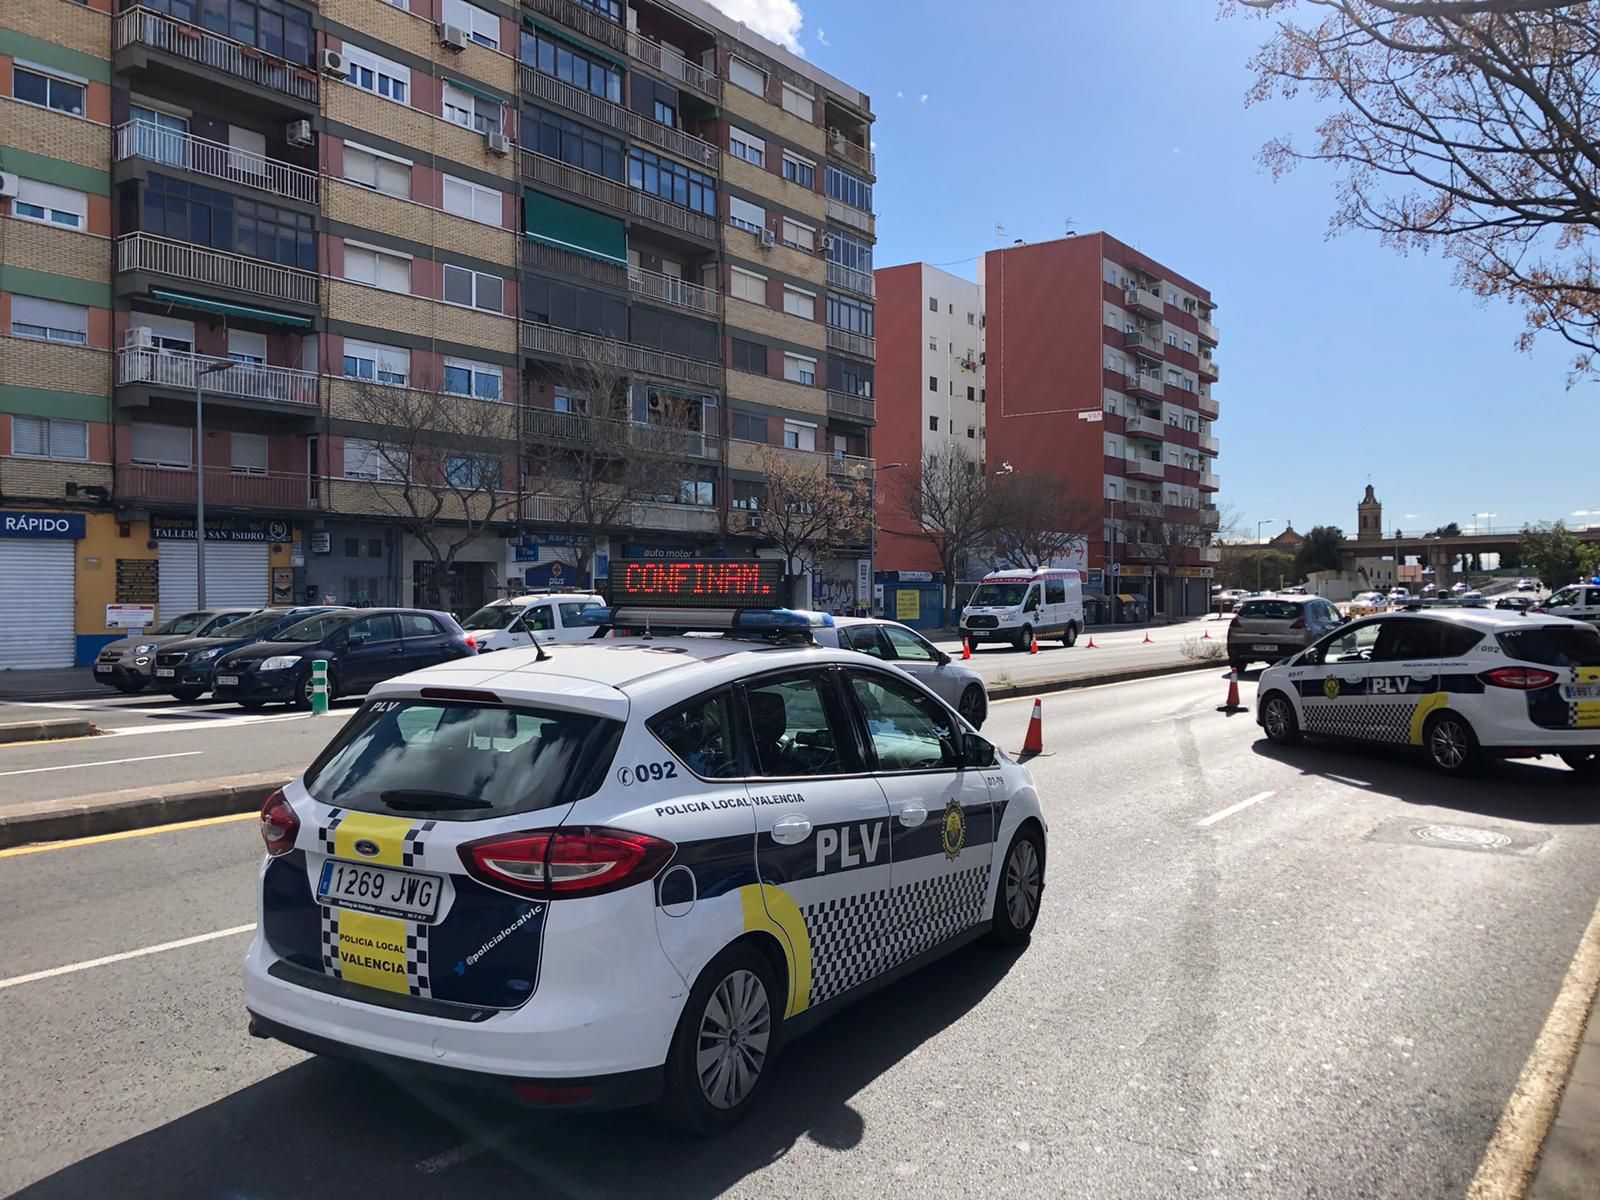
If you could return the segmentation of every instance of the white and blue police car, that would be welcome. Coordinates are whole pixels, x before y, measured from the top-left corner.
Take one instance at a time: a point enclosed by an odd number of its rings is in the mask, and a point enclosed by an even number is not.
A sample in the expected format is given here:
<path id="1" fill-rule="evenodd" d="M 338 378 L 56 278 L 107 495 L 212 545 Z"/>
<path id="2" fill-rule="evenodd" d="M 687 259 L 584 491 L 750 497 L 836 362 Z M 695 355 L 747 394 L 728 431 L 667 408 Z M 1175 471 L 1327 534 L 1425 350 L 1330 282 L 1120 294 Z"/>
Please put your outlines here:
<path id="1" fill-rule="evenodd" d="M 743 575 L 639 576 L 658 608 L 597 610 L 598 639 L 442 663 L 380 684 L 315 763 L 263 806 L 259 922 L 243 972 L 251 1032 L 315 1051 L 496 1086 L 534 1104 L 592 1109 L 653 1102 L 670 1123 L 700 1133 L 722 1132 L 743 1118 L 768 1084 L 779 1047 L 853 1000 L 975 939 L 1025 944 L 1039 915 L 1046 868 L 1046 827 L 1033 780 L 926 687 L 891 665 L 850 650 L 818 646 L 809 634 L 826 616 L 735 607 L 774 595 L 767 563 Z M 669 627 L 728 630 L 723 636 L 622 632 Z M 679 598 L 703 605 L 689 616 L 666 605 Z M 611 564 L 617 588 L 633 577 Z"/>

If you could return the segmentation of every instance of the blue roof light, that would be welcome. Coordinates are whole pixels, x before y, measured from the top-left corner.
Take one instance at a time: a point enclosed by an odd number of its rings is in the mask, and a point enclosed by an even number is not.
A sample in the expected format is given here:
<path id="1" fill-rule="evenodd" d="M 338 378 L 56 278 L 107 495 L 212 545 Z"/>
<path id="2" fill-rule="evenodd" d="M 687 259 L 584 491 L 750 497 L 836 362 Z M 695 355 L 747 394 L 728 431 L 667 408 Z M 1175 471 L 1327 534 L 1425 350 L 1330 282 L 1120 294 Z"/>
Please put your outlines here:
<path id="1" fill-rule="evenodd" d="M 822 627 L 832 627 L 834 623 L 831 615 L 814 611 L 782 609 L 742 609 L 735 614 L 733 629 L 778 631 L 787 630 L 806 630 Z"/>

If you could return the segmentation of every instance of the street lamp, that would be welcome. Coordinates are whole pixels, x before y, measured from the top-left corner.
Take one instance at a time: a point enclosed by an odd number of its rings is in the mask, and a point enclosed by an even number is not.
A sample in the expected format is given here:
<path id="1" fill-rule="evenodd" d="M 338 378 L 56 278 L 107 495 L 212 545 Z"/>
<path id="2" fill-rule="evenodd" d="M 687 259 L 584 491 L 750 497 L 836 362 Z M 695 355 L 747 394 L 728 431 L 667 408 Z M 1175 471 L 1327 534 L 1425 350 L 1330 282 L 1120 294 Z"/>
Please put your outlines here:
<path id="1" fill-rule="evenodd" d="M 204 456 L 203 377 L 229 369 L 237 365 L 233 360 L 225 360 L 202 366 L 197 356 L 195 362 L 196 445 L 196 608 L 206 609 L 206 546 Z"/>

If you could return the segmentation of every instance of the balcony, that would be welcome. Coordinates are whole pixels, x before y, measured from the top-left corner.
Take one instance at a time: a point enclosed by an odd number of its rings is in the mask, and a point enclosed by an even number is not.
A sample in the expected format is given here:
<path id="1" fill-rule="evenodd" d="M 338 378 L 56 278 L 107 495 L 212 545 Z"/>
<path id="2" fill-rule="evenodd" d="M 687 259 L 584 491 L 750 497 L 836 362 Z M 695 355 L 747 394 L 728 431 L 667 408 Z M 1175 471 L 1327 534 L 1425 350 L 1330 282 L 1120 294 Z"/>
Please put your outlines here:
<path id="1" fill-rule="evenodd" d="M 1141 436 L 1161 440 L 1164 436 L 1164 428 L 1163 423 L 1159 418 L 1137 415 L 1128 415 L 1124 420 L 1126 434 Z"/>
<path id="2" fill-rule="evenodd" d="M 1199 373 L 1203 378 L 1207 378 L 1214 382 L 1218 380 L 1220 376 L 1219 366 L 1214 359 L 1203 355 L 1199 361 Z"/>
<path id="3" fill-rule="evenodd" d="M 1200 450 L 1205 454 L 1216 455 L 1220 453 L 1220 444 L 1217 438 L 1211 435 L 1201 434 L 1198 440 Z"/>
<path id="4" fill-rule="evenodd" d="M 587 255 L 565 250 L 531 238 L 524 238 L 522 245 L 522 264 L 526 269 L 545 270 L 588 280 L 620 289 L 629 284 L 629 269 L 620 263 L 613 263 Z"/>
<path id="5" fill-rule="evenodd" d="M 686 59 L 676 51 L 630 31 L 627 36 L 627 50 L 632 57 L 663 76 L 686 87 L 714 105 L 721 105 L 722 81 L 714 73 Z"/>
<path id="6" fill-rule="evenodd" d="M 852 141 L 839 132 L 834 131 L 828 139 L 829 152 L 875 176 L 875 154 L 867 147 Z"/>
<path id="7" fill-rule="evenodd" d="M 875 237 L 875 218 L 873 214 L 833 198 L 827 198 L 826 210 L 828 219 L 837 223 L 848 226 L 870 237 Z"/>
<path id="8" fill-rule="evenodd" d="M 523 0 L 524 6 L 553 19 L 582 34 L 613 49 L 626 52 L 629 48 L 626 30 L 623 26 L 569 0 Z"/>
<path id="9" fill-rule="evenodd" d="M 1198 394 L 1197 401 L 1199 412 L 1208 418 L 1214 420 L 1220 416 L 1220 408 L 1217 400 L 1209 391 L 1202 391 Z"/>
<path id="10" fill-rule="evenodd" d="M 199 377 L 205 395 L 222 395 L 253 402 L 290 405 L 315 413 L 319 404 L 319 379 L 315 372 L 189 354 L 165 352 L 153 349 L 125 348 L 117 353 L 117 382 L 119 386 L 150 386 L 192 395 L 195 389 L 197 368 L 221 368 Z"/>
<path id="11" fill-rule="evenodd" d="M 1140 500 L 1127 500 L 1122 503 L 1122 514 L 1131 518 L 1160 519 L 1164 516 L 1164 506 L 1159 502 Z"/>
<path id="12" fill-rule="evenodd" d="M 114 21 L 114 49 L 119 51 L 136 46 L 156 50 L 314 106 L 318 103 L 318 78 L 312 69 L 269 56 L 256 49 L 188 23 L 137 6 L 122 13 Z"/>
<path id="13" fill-rule="evenodd" d="M 1159 318 L 1164 316 L 1165 307 L 1159 292 L 1143 286 L 1136 286 L 1125 290 L 1125 307 Z"/>
<path id="14" fill-rule="evenodd" d="M 316 172 L 182 132 L 143 122 L 127 122 L 115 130 L 115 161 L 138 159 L 253 188 L 277 196 L 312 205 L 318 204 L 318 176 Z"/>
<path id="15" fill-rule="evenodd" d="M 316 273 L 281 266 L 230 252 L 219 251 L 148 234 L 134 233 L 117 238 L 117 272 L 142 271 L 179 279 L 191 285 L 197 284 L 282 302 L 311 306 L 318 305 L 319 281 Z"/>
<path id="16" fill-rule="evenodd" d="M 1210 320 L 1203 318 L 1198 318 L 1198 337 L 1215 345 L 1219 341 L 1217 328 Z"/>
<path id="17" fill-rule="evenodd" d="M 206 505 L 227 508 L 253 508 L 280 512 L 310 510 L 316 507 L 319 480 L 302 472 L 237 473 L 226 468 L 206 467 L 205 472 Z M 196 501 L 196 472 L 191 468 L 170 468 L 125 464 L 115 466 L 114 488 L 118 502 L 173 503 L 192 506 Z"/>
<path id="18" fill-rule="evenodd" d="M 1124 349 L 1159 359 L 1163 357 L 1163 352 L 1160 334 L 1137 330 L 1124 332 Z"/>
<path id="19" fill-rule="evenodd" d="M 839 391 L 830 390 L 827 394 L 827 411 L 829 416 L 857 423 L 871 425 L 875 424 L 876 403 L 873 399 Z"/>
<path id="20" fill-rule="evenodd" d="M 1125 473 L 1126 477 L 1150 480 L 1165 481 L 1165 468 L 1160 460 L 1141 457 L 1129 457 L 1125 461 Z"/>
<path id="21" fill-rule="evenodd" d="M 630 529 L 647 529 L 677 532 L 716 533 L 720 526 L 719 509 L 709 506 L 639 502 L 629 506 L 620 522 Z M 571 498 L 550 494 L 535 494 L 522 497 L 520 518 L 526 522 L 570 526 L 573 522 L 574 502 Z"/>
<path id="22" fill-rule="evenodd" d="M 622 212 L 628 211 L 628 188 L 624 184 L 578 168 L 536 152 L 524 149 L 521 158 L 523 179 L 540 183 L 607 206 Z"/>
<path id="23" fill-rule="evenodd" d="M 1149 372 L 1140 372 L 1126 374 L 1126 385 L 1128 391 L 1157 399 L 1164 397 L 1165 389 L 1160 376 Z"/>
<path id="24" fill-rule="evenodd" d="M 682 206 L 658 198 L 643 191 L 628 189 L 627 208 L 635 216 L 665 227 L 673 231 L 691 236 L 706 242 L 715 243 L 718 239 L 718 227 L 715 219 Z"/>
<path id="25" fill-rule="evenodd" d="M 1201 506 L 1199 510 L 1199 522 L 1202 527 L 1214 530 L 1220 528 L 1220 513 L 1214 506 Z"/>
<path id="26" fill-rule="evenodd" d="M 520 343 L 525 353 L 569 360 L 580 363 L 593 361 L 608 366 L 613 363 L 632 373 L 694 384 L 715 390 L 722 386 L 721 364 L 686 357 L 654 349 L 530 322 L 521 322 Z"/>
<path id="27" fill-rule="evenodd" d="M 1158 543 L 1143 541 L 1131 541 L 1124 544 L 1127 558 L 1149 561 L 1160 561 L 1163 557 L 1161 547 Z"/>
<path id="28" fill-rule="evenodd" d="M 700 315 L 718 318 L 722 310 L 722 296 L 715 290 L 688 282 L 677 276 L 630 266 L 627 273 L 629 290 L 635 295 Z"/>
<path id="29" fill-rule="evenodd" d="M 720 152 L 716 146 L 681 130 L 646 118 L 624 107 L 522 64 L 520 68 L 521 88 L 528 94 L 580 115 L 714 171 L 719 169 Z"/>
<path id="30" fill-rule="evenodd" d="M 827 459 L 827 474 L 831 477 L 870 483 L 876 478 L 875 462 L 873 458 L 836 453 Z"/>
<path id="31" fill-rule="evenodd" d="M 1220 490 L 1220 481 L 1218 476 L 1213 473 L 1203 471 L 1199 473 L 1198 486 L 1200 490 L 1214 492 Z"/>
<path id="32" fill-rule="evenodd" d="M 829 326 L 827 332 L 827 344 L 829 349 L 838 350 L 867 358 L 875 358 L 875 339 L 849 331 Z"/>
<path id="33" fill-rule="evenodd" d="M 875 281 L 872 273 L 862 272 L 830 261 L 827 266 L 827 279 L 830 287 L 851 292 L 870 298 L 875 297 Z"/>
<path id="34" fill-rule="evenodd" d="M 615 448 L 619 454 L 626 449 L 663 457 L 721 460 L 721 437 L 682 428 L 592 417 L 582 414 L 530 407 L 523 410 L 522 428 L 525 439 L 589 447 L 596 450 Z"/>
<path id="35" fill-rule="evenodd" d="M 1198 549 L 1197 555 L 1199 562 L 1207 564 L 1216 564 L 1220 563 L 1222 555 L 1221 547 L 1215 546 L 1203 546 Z"/>

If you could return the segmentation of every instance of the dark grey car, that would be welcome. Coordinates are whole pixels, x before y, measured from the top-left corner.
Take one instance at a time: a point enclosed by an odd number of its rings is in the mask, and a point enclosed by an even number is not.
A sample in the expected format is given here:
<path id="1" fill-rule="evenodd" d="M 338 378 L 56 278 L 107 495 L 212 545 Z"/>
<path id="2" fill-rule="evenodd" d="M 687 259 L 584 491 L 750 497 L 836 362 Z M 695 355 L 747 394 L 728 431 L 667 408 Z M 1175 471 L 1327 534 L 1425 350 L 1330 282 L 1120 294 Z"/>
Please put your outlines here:
<path id="1" fill-rule="evenodd" d="M 1279 596 L 1250 599 L 1238 606 L 1228 631 L 1227 647 L 1230 666 L 1241 671 L 1253 662 L 1272 663 L 1302 650 L 1346 621 L 1333 604 L 1319 597 Z"/>

